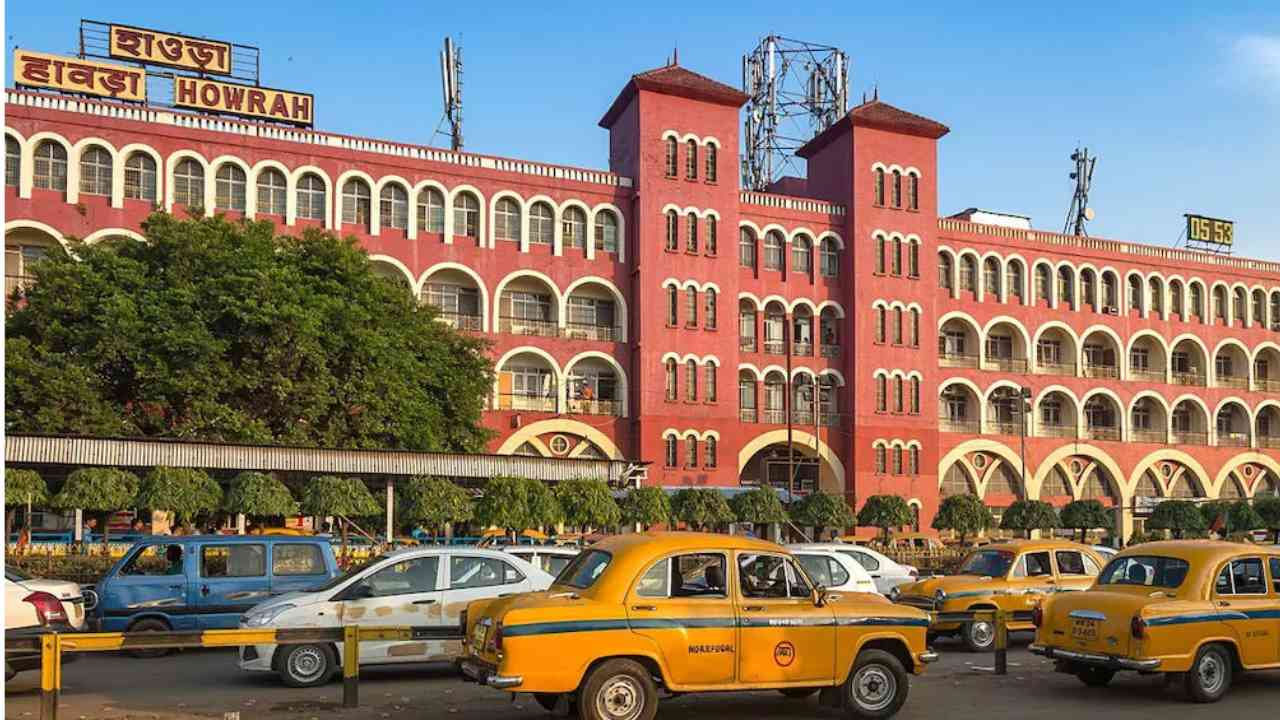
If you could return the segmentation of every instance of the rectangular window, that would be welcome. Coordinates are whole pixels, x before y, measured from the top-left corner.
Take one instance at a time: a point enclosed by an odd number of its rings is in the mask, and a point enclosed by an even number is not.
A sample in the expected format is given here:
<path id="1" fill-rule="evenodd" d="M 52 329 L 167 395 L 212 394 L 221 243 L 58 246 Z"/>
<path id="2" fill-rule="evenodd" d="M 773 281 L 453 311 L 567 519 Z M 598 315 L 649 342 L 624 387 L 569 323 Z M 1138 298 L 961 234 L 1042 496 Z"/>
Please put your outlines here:
<path id="1" fill-rule="evenodd" d="M 264 544 L 229 544 L 227 545 L 205 545 L 201 550 L 200 575 L 206 578 L 235 577 L 255 577 L 266 576 L 265 563 L 266 550 Z"/>
<path id="2" fill-rule="evenodd" d="M 1133 348 L 1131 352 L 1131 369 L 1137 371 L 1146 371 L 1150 369 L 1149 349 L 1145 348 Z"/>
<path id="3" fill-rule="evenodd" d="M 318 545 L 312 544 L 288 543 L 282 543 L 272 546 L 272 574 L 278 576 L 321 575 L 327 572 L 324 561 L 324 557 Z"/>

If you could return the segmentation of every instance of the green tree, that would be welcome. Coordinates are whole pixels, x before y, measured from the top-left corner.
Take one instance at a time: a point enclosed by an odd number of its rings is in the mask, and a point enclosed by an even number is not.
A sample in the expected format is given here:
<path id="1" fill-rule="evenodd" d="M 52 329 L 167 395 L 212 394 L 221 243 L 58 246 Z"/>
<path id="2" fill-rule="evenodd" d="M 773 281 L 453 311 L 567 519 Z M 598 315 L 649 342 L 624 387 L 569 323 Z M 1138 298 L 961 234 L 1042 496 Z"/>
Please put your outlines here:
<path id="1" fill-rule="evenodd" d="M 1104 505 L 1096 499 L 1070 501 L 1061 511 L 1060 516 L 1061 527 L 1080 531 L 1080 542 L 1085 542 L 1088 530 L 1112 527 L 1112 519 Z"/>
<path id="2" fill-rule="evenodd" d="M 418 476 L 398 484 L 396 488 L 397 497 L 396 502 L 397 513 L 404 521 L 425 527 L 431 534 L 433 540 L 449 524 L 467 522 L 473 517 L 474 511 L 471 496 L 464 488 L 447 479 Z"/>
<path id="3" fill-rule="evenodd" d="M 596 478 L 574 478 L 560 482 L 555 489 L 555 494 L 563 513 L 564 522 L 568 525 L 584 531 L 586 527 L 605 528 L 615 527 L 621 520 L 622 513 L 607 483 L 603 480 Z"/>
<path id="4" fill-rule="evenodd" d="M 1194 502 L 1183 500 L 1166 500 L 1156 505 L 1146 524 L 1147 529 L 1166 530 L 1170 531 L 1175 539 L 1180 539 L 1187 533 L 1196 534 L 1203 533 L 1207 527 L 1203 514 L 1199 511 Z"/>
<path id="5" fill-rule="evenodd" d="M 1001 528 L 1009 530 L 1024 531 L 1029 535 L 1032 530 L 1050 530 L 1060 526 L 1060 521 L 1057 513 L 1048 502 L 1037 500 L 1016 500 L 1002 513 Z"/>
<path id="6" fill-rule="evenodd" d="M 957 533 L 960 544 L 964 545 L 967 537 L 978 534 L 991 528 L 994 524 L 994 518 L 989 508 L 975 495 L 961 494 L 946 497 L 942 502 L 932 524 L 933 528 L 939 530 L 949 530 Z"/>
<path id="7" fill-rule="evenodd" d="M 564 518 L 564 514 L 556 495 L 546 482 L 529 478 L 523 478 L 522 483 L 529 515 L 530 527 L 536 529 L 544 529 L 561 522 Z"/>
<path id="8" fill-rule="evenodd" d="M 673 514 L 671 500 L 668 494 L 659 487 L 645 486 L 629 490 L 621 503 L 622 516 L 626 522 L 639 524 L 646 529 L 650 526 L 661 523 L 666 524 L 671 524 Z"/>
<path id="9" fill-rule="evenodd" d="M 345 556 L 347 551 L 350 523 L 353 518 L 370 518 L 379 515 L 383 510 L 368 488 L 364 481 L 358 478 L 347 478 L 332 476 L 322 476 L 311 480 L 305 487 L 300 505 L 301 513 L 315 517 L 335 516 L 338 520 L 341 534 L 341 553 Z"/>
<path id="10" fill-rule="evenodd" d="M 814 492 L 804 497 L 791 506 L 791 516 L 798 524 L 815 527 L 815 539 L 820 539 L 825 529 L 843 530 L 855 526 L 856 522 L 852 511 L 843 497 L 836 495 Z"/>
<path id="11" fill-rule="evenodd" d="M 1280 496 L 1261 496 L 1256 498 L 1253 507 L 1254 511 L 1259 515 L 1263 522 L 1262 526 L 1271 531 L 1273 540 L 1280 540 Z"/>
<path id="12" fill-rule="evenodd" d="M 251 518 L 260 519 L 270 517 L 295 515 L 299 513 L 299 504 L 290 491 L 280 480 L 268 474 L 252 471 L 239 473 L 231 482 L 229 490 L 224 498 L 222 509 L 226 512 L 234 514 L 243 514 Z"/>
<path id="13" fill-rule="evenodd" d="M 912 524 L 914 518 L 911 508 L 902 497 L 895 495 L 871 495 L 857 514 L 856 519 L 859 526 L 880 528 L 881 534 L 880 540 L 883 545 L 888 545 L 890 529 Z"/>
<path id="14" fill-rule="evenodd" d="M 69 474 L 63 488 L 49 501 L 52 508 L 66 510 L 79 509 L 99 513 L 104 550 L 109 542 L 109 521 L 113 512 L 132 507 L 139 488 L 139 478 L 132 473 L 121 469 L 96 467 L 79 469 Z"/>
<path id="15" fill-rule="evenodd" d="M 222 503 L 223 493 L 218 483 L 201 470 L 188 468 L 174 468 L 161 466 L 155 468 L 142 478 L 137 495 L 132 504 L 142 509 L 168 511 L 173 512 L 176 525 L 190 526 L 200 515 L 217 510 Z"/>
<path id="16" fill-rule="evenodd" d="M 729 499 L 729 505 L 738 522 L 744 522 L 753 524 L 753 532 L 759 537 L 765 537 L 768 532 L 761 532 L 761 526 L 787 522 L 789 518 L 787 511 L 773 488 L 768 486 L 761 486 L 736 494 Z"/>
<path id="17" fill-rule="evenodd" d="M 26 511 L 25 521 L 27 530 L 31 530 L 31 508 L 47 503 L 49 498 L 47 482 L 36 471 L 28 469 L 4 469 L 4 500 L 6 509 L 24 507 Z M 6 539 L 11 531 L 12 519 L 12 511 L 7 509 L 5 521 L 5 533 Z"/>
<path id="18" fill-rule="evenodd" d="M 734 522 L 735 516 L 724 497 L 720 492 L 710 488 L 682 488 L 671 497 L 673 516 L 695 530 L 704 531 L 710 529 L 717 529 L 721 526 Z"/>
<path id="19" fill-rule="evenodd" d="M 1261 515 L 1251 506 L 1247 500 L 1239 500 L 1231 504 L 1227 511 L 1225 524 L 1227 537 L 1240 533 L 1247 533 L 1254 530 L 1266 528 L 1267 524 Z"/>
<path id="20" fill-rule="evenodd" d="M 490 479 L 486 484 L 482 494 L 475 507 L 475 519 L 483 525 L 501 528 L 513 534 L 532 526 L 527 495 L 522 478 L 498 476 Z"/>
<path id="21" fill-rule="evenodd" d="M 1224 537 L 1229 534 L 1228 521 L 1228 513 L 1231 507 L 1232 503 L 1226 500 L 1212 500 L 1197 504 L 1197 508 L 1204 519 L 1205 529 L 1212 531 L 1221 531 Z"/>
<path id="22" fill-rule="evenodd" d="M 34 280 L 6 321 L 6 426 L 9 431 L 126 436 L 345 448 L 398 448 L 422 451 L 481 452 L 490 434 L 479 422 L 493 378 L 485 342 L 436 321 L 437 311 L 377 272 L 355 240 L 312 229 L 297 237 L 277 235 L 269 222 L 234 222 L 220 218 L 182 220 L 157 212 L 143 224 L 146 243 L 120 239 L 72 246 L 79 261 L 58 247 L 32 268 Z"/>

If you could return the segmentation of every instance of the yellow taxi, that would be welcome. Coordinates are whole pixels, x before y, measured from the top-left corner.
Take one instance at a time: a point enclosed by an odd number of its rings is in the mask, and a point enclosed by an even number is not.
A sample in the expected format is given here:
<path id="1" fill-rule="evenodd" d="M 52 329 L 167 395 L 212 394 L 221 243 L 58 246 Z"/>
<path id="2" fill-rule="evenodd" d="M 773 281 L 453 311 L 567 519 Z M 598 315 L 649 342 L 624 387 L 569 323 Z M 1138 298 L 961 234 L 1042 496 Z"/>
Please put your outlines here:
<path id="1" fill-rule="evenodd" d="M 853 717 L 882 718 L 893 716 L 906 700 L 910 673 L 919 673 L 937 656 L 926 648 L 927 614 L 871 594 L 829 592 L 813 583 L 793 556 L 781 546 L 751 538 L 703 533 L 669 532 L 618 535 L 589 546 L 565 568 L 547 591 L 469 603 L 462 621 L 464 648 L 458 667 L 468 679 L 507 691 L 531 693 L 547 710 L 562 711 L 574 707 L 585 720 L 649 720 L 656 714 L 659 688 L 671 693 L 775 689 L 795 699 L 822 692 L 825 704 L 844 707 Z"/>
<path id="2" fill-rule="evenodd" d="M 1192 540 L 1145 543 L 1131 547 L 1113 558 L 1091 588 L 1084 592 L 1049 598 L 1034 613 L 1039 628 L 1031 651 L 1056 661 L 1055 669 L 1078 676 L 1088 686 L 1105 686 L 1119 670 L 1168 673 L 1171 680 L 1180 680 L 1188 697 L 1197 702 L 1215 702 L 1228 691 L 1235 671 L 1280 668 L 1280 547 L 1263 547 L 1243 544 Z"/>
<path id="3" fill-rule="evenodd" d="M 1091 585 L 1105 563 L 1093 548 L 1065 540 L 1014 540 L 990 544 L 973 550 L 966 555 L 955 575 L 931 577 L 900 586 L 890 593 L 890 600 L 937 614 L 985 610 L 1030 611 L 1045 596 L 1059 592 L 1084 590 Z M 994 649 L 996 634 L 994 624 L 985 620 L 975 620 L 967 622 L 935 621 L 930 628 L 930 633 L 936 635 L 958 634 L 972 652 L 985 652 Z M 1007 624 L 1010 631 L 1033 630 L 1034 626 L 1027 620 Z"/>

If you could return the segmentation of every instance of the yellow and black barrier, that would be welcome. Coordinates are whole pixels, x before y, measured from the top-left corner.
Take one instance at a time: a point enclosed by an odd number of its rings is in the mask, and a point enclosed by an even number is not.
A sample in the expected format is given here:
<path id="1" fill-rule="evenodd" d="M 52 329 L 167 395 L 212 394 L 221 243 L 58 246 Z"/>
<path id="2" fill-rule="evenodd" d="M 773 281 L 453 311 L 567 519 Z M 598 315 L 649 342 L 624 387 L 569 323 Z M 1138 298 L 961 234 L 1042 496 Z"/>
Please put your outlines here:
<path id="1" fill-rule="evenodd" d="M 994 675 L 1007 675 L 1008 626 L 1009 622 L 1030 622 L 1032 618 L 1032 611 L 975 610 L 973 611 L 941 612 L 930 612 L 931 624 L 942 623 L 989 622 L 995 628 L 994 656 Z"/>
<path id="2" fill-rule="evenodd" d="M 343 705 L 355 708 L 358 704 L 359 658 L 359 643 L 371 641 L 419 640 L 429 636 L 434 637 L 439 628 L 402 626 L 364 627 L 350 625 L 330 628 L 242 629 L 124 633 L 53 633 L 21 638 L 6 638 L 5 651 L 39 651 L 41 655 L 41 705 L 40 720 L 56 720 L 62 677 L 62 655 L 66 652 L 105 652 L 127 650 L 212 648 L 264 644 L 286 645 L 324 642 L 343 643 Z"/>

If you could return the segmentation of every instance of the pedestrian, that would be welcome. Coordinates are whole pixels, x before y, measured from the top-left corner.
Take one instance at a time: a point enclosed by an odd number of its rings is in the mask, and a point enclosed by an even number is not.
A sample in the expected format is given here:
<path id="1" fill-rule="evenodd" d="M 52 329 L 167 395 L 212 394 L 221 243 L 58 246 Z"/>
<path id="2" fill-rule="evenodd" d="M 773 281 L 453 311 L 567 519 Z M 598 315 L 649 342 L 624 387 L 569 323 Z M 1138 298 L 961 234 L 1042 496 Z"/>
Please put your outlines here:
<path id="1" fill-rule="evenodd" d="M 135 517 L 131 524 L 130 530 L 133 535 L 146 535 L 145 525 L 140 517 Z"/>

